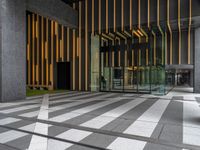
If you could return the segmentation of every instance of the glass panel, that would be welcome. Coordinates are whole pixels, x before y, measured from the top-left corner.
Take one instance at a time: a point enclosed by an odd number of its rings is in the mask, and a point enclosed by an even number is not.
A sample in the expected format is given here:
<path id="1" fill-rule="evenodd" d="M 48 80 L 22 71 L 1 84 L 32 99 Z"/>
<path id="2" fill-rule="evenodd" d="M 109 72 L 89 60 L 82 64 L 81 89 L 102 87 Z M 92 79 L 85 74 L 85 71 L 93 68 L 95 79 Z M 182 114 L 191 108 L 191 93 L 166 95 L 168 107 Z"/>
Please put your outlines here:
<path id="1" fill-rule="evenodd" d="M 121 67 L 112 67 L 111 70 L 111 75 L 112 85 L 112 89 L 110 90 L 115 91 L 122 91 L 123 89 L 123 68 Z"/>
<path id="2" fill-rule="evenodd" d="M 164 95 L 165 93 L 165 47 L 165 35 L 162 29 L 160 28 L 155 27 L 152 31 L 152 42 L 151 46 L 152 50 L 152 61 L 151 76 L 151 80 L 152 84 L 151 89 L 152 89 L 152 93 L 156 95 Z"/>
<path id="3" fill-rule="evenodd" d="M 166 79 L 165 88 L 165 94 L 166 94 L 174 87 L 175 83 L 175 79 L 176 71 L 173 69 L 168 69 L 170 70 L 166 70 L 165 73 L 166 78 L 165 81 Z"/>
<path id="4" fill-rule="evenodd" d="M 150 92 L 150 88 L 149 77 L 150 76 L 149 71 L 148 61 L 149 59 L 149 51 L 146 47 L 142 46 L 141 46 L 139 50 L 138 61 L 139 61 L 138 64 L 139 64 L 138 71 L 138 91 L 140 92 L 148 92 L 146 93 Z"/>
<path id="5" fill-rule="evenodd" d="M 110 82 L 111 84 L 110 79 L 110 74 L 109 59 L 109 55 L 108 51 L 103 51 L 105 52 L 101 52 L 101 91 L 110 91 Z"/>
<path id="6" fill-rule="evenodd" d="M 99 36 L 96 35 L 96 36 L 91 35 L 91 91 L 99 91 L 99 69 L 100 71 L 99 64 L 99 46 L 100 48 L 99 43 L 100 43 L 99 40 Z"/>

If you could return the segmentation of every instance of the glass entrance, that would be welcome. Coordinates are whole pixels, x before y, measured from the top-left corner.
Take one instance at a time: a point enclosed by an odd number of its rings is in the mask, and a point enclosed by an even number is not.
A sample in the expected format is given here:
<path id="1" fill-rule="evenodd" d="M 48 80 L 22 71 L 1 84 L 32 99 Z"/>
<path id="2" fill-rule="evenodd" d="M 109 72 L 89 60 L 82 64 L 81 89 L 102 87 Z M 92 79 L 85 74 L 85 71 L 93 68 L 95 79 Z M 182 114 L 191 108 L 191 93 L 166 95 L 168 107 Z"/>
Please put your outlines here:
<path id="1" fill-rule="evenodd" d="M 110 91 L 125 92 L 142 93 L 165 94 L 166 89 L 165 82 L 165 78 L 166 74 L 165 69 L 165 52 L 167 47 L 165 43 L 167 42 L 165 34 L 167 31 L 162 29 L 161 27 L 151 27 L 151 29 L 137 28 L 131 31 L 127 31 L 112 33 L 102 33 L 100 37 L 100 46 L 101 44 L 100 53 L 100 81 L 101 91 Z"/>
<path id="2" fill-rule="evenodd" d="M 125 92 L 146 93 L 150 93 L 150 61 L 149 63 L 150 57 L 150 46 L 148 40 L 148 36 L 146 33 L 142 33 L 147 35 L 139 38 L 136 36 L 132 36 L 125 38 L 123 34 L 119 35 L 120 40 L 116 39 L 115 42 L 110 42 L 105 38 L 111 38 L 107 35 L 104 35 L 102 39 L 100 54 L 100 61 L 101 87 L 101 91 L 112 91 Z M 146 31 L 142 31 L 140 32 L 144 32 Z"/>

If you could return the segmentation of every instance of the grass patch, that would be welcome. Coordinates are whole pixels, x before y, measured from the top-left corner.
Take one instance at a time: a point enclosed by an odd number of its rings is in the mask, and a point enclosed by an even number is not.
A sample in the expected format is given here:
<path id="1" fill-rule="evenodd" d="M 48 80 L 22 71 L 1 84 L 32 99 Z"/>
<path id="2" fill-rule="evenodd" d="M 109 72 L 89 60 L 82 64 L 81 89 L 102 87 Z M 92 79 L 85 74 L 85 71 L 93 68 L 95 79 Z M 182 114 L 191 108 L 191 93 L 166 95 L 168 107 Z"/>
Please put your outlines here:
<path id="1" fill-rule="evenodd" d="M 47 90 L 43 90 L 33 89 L 35 90 L 31 89 L 27 89 L 26 91 L 26 95 L 27 97 L 34 96 L 42 95 L 47 94 L 60 93 L 68 91 L 66 90 L 50 90 L 52 91 Z"/>

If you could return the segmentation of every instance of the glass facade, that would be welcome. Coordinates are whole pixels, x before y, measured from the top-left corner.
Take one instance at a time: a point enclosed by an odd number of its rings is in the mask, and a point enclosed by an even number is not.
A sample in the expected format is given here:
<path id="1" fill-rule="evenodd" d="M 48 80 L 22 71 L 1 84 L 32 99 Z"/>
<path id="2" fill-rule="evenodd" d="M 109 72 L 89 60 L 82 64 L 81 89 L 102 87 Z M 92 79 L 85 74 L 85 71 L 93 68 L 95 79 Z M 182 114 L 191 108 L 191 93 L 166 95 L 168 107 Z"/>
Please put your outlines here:
<path id="1" fill-rule="evenodd" d="M 157 28 L 151 28 L 151 30 L 142 28 L 133 30 L 133 35 L 124 32 L 120 32 L 105 34 L 104 33 L 99 36 L 99 58 L 97 59 L 95 54 L 91 54 L 91 60 L 95 60 L 99 60 L 98 67 L 96 66 L 99 70 L 99 80 L 98 84 L 100 91 L 126 92 L 137 93 L 149 93 L 162 95 L 168 92 L 174 84 L 173 77 L 173 71 L 165 69 L 165 57 L 166 41 L 166 37 L 165 30 L 155 27 Z M 92 75 L 95 71 L 91 71 Z M 92 49 L 92 51 L 97 51 Z"/>

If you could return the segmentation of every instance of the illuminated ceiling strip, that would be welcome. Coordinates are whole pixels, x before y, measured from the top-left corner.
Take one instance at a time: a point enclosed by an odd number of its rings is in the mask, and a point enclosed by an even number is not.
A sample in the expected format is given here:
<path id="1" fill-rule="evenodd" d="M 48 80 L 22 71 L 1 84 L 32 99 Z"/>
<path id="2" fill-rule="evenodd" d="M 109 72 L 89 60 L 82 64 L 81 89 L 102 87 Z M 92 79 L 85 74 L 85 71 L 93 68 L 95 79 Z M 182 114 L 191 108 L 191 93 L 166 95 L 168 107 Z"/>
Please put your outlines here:
<path id="1" fill-rule="evenodd" d="M 141 28 L 140 30 L 145 36 L 148 41 L 148 34 L 144 31 L 145 30 Z"/>
<path id="2" fill-rule="evenodd" d="M 122 34 L 120 32 L 116 32 L 117 35 L 121 37 L 125 40 L 125 44 L 127 44 L 127 37 L 126 37 Z"/>
<path id="3" fill-rule="evenodd" d="M 135 34 L 139 39 L 140 37 L 140 35 L 134 30 L 133 29 L 133 34 Z"/>
<path id="4" fill-rule="evenodd" d="M 116 32 L 117 35 L 121 37 L 125 40 L 127 40 L 127 39 L 124 35 L 119 32 Z"/>
<path id="5" fill-rule="evenodd" d="M 108 40 L 106 38 L 102 37 L 101 38 L 102 40 L 107 42 Z"/>
<path id="6" fill-rule="evenodd" d="M 138 28 L 137 32 L 140 36 L 144 36 L 140 30 Z"/>
<path id="7" fill-rule="evenodd" d="M 112 41 L 113 45 L 114 43 L 114 38 L 110 37 L 107 35 L 103 33 L 102 34 L 103 37 L 108 39 Z"/>
<path id="8" fill-rule="evenodd" d="M 115 36 L 113 33 L 109 32 L 109 34 L 113 39 Z"/>
<path id="9" fill-rule="evenodd" d="M 124 31 L 124 32 L 127 36 L 132 37 L 130 33 L 125 30 Z"/>

